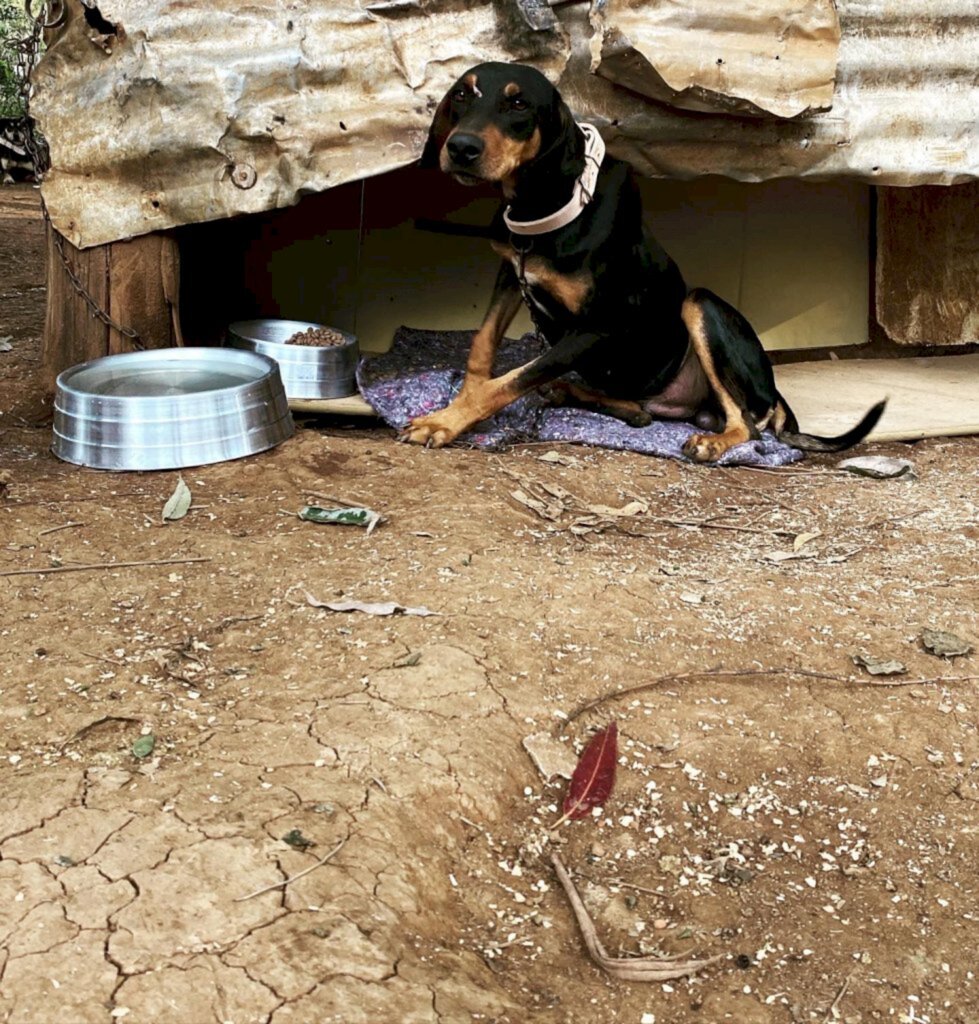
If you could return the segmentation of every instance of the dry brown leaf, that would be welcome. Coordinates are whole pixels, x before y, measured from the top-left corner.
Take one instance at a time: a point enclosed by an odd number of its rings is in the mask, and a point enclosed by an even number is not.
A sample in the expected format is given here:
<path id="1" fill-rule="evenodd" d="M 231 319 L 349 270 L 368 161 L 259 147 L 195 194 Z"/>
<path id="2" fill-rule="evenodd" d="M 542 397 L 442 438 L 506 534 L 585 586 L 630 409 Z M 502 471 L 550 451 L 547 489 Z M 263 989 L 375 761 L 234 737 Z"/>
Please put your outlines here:
<path id="1" fill-rule="evenodd" d="M 595 515 L 603 517 L 630 517 L 642 514 L 648 511 L 648 504 L 637 500 L 634 500 L 619 508 L 616 508 L 604 505 L 593 505 L 587 504 L 584 506 L 587 511 Z"/>
<path id="2" fill-rule="evenodd" d="M 523 490 L 519 489 L 511 492 L 511 497 L 543 518 L 552 521 L 557 520 L 564 510 L 563 506 L 545 502 L 528 494 Z"/>
<path id="3" fill-rule="evenodd" d="M 815 531 L 801 533 L 796 536 L 793 541 L 793 551 L 798 551 L 804 546 L 812 540 L 822 535 L 820 530 L 813 530 Z"/>

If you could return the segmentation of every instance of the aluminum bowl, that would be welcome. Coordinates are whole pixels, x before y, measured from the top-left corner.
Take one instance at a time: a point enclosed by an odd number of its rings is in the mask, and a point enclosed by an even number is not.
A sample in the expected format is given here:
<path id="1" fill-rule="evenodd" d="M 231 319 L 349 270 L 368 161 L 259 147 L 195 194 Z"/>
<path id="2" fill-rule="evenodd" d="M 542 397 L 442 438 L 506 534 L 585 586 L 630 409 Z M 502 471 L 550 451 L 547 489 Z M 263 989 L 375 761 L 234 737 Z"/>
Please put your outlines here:
<path id="1" fill-rule="evenodd" d="M 57 457 L 77 465 L 110 470 L 154 470 L 195 466 L 238 458 L 268 449 L 293 435 L 294 427 L 277 366 L 271 359 L 256 353 L 217 348 L 169 348 L 108 356 L 69 368 L 57 376 L 52 450 Z"/>
<path id="2" fill-rule="evenodd" d="M 291 399 L 327 399 L 347 397 L 357 393 L 355 373 L 359 357 L 359 347 L 355 336 L 337 330 L 345 339 L 344 344 L 333 346 L 304 346 L 286 344 L 289 338 L 308 329 L 322 329 L 325 325 L 310 322 L 282 319 L 256 319 L 229 324 L 226 343 L 232 347 L 259 352 L 274 359 L 278 362 L 287 397 Z"/>

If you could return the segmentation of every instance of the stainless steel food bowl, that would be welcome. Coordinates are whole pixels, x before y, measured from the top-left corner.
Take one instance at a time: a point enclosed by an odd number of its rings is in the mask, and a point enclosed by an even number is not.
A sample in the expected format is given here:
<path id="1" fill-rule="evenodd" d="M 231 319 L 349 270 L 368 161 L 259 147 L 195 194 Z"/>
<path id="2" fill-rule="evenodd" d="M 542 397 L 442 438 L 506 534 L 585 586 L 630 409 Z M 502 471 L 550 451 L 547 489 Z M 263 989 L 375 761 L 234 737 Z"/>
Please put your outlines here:
<path id="1" fill-rule="evenodd" d="M 53 453 L 65 461 L 93 468 L 115 470 L 151 470 L 195 466 L 238 458 L 271 448 L 293 435 L 294 427 L 276 362 L 260 354 L 221 348 L 170 348 L 108 356 L 67 369 L 56 378 Z"/>
<path id="2" fill-rule="evenodd" d="M 332 346 L 306 346 L 286 344 L 295 334 L 311 329 L 323 329 L 325 325 L 310 322 L 282 319 L 256 319 L 229 324 L 226 342 L 232 347 L 259 352 L 277 360 L 288 399 L 323 399 L 347 397 L 357 392 L 355 373 L 359 356 L 359 347 L 354 336 L 338 330 L 345 340 L 344 344 Z"/>

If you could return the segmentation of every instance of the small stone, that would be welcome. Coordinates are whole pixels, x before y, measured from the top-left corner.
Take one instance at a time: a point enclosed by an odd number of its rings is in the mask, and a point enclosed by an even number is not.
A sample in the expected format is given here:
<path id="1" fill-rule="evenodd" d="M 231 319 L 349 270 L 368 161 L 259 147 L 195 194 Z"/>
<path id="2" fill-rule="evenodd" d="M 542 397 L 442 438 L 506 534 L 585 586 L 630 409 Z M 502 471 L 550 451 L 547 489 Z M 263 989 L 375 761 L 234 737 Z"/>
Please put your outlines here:
<path id="1" fill-rule="evenodd" d="M 661 871 L 671 874 L 679 875 L 682 869 L 682 863 L 679 857 L 672 855 L 665 855 L 659 859 L 659 867 Z"/>
<path id="2" fill-rule="evenodd" d="M 859 652 L 851 656 L 854 664 L 865 669 L 870 675 L 897 675 L 907 672 L 906 666 L 901 662 L 895 659 L 886 659 L 878 658 L 865 652 Z"/>
<path id="3" fill-rule="evenodd" d="M 970 643 L 949 632 L 935 629 L 924 629 L 921 635 L 921 641 L 926 650 L 939 657 L 957 657 L 971 653 L 973 648 Z"/>
<path id="4" fill-rule="evenodd" d="M 913 476 L 913 464 L 908 460 L 879 456 L 862 456 L 842 460 L 837 467 L 848 472 L 874 479 L 886 479 L 899 477 L 909 474 Z"/>

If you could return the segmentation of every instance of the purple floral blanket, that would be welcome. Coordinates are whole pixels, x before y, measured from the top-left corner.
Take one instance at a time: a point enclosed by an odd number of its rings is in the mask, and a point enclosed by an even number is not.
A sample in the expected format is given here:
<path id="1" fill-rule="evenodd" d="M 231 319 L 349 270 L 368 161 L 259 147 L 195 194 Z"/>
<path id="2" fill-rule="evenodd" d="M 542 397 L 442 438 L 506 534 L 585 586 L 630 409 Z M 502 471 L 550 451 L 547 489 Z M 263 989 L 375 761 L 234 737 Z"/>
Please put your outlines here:
<path id="1" fill-rule="evenodd" d="M 384 354 L 364 358 L 357 369 L 357 383 L 364 398 L 387 423 L 399 430 L 413 418 L 440 409 L 450 402 L 461 386 L 472 335 L 470 331 L 436 332 L 401 327 L 397 330 L 391 350 Z M 681 447 L 696 428 L 687 422 L 661 420 L 641 428 L 633 428 L 614 418 L 578 408 L 549 406 L 535 391 L 519 399 L 460 438 L 459 442 L 487 450 L 530 441 L 571 442 L 685 460 Z M 798 461 L 803 455 L 766 431 L 761 438 L 733 447 L 719 460 L 722 465 L 738 464 L 777 467 Z M 500 374 L 525 363 L 541 353 L 544 344 L 530 334 L 516 340 L 506 339 L 499 348 L 494 373 Z"/>

